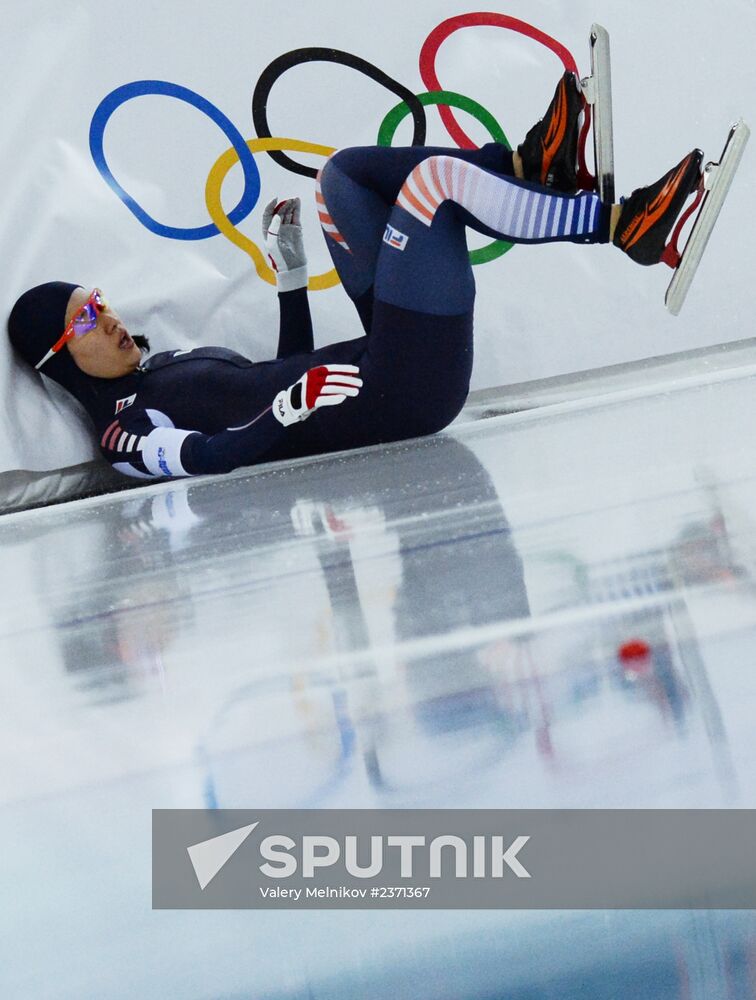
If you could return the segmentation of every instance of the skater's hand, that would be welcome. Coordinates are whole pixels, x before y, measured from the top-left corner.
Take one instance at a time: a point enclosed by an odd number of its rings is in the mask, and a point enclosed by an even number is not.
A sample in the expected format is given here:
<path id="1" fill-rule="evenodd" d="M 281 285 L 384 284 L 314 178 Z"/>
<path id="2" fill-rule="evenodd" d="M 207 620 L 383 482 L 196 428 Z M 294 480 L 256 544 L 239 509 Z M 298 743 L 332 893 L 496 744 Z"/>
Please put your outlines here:
<path id="1" fill-rule="evenodd" d="M 281 292 L 290 291 L 300 288 L 306 287 L 308 278 L 306 254 L 304 248 L 301 221 L 300 198 L 293 198 L 280 201 L 275 197 L 265 208 L 262 221 L 263 238 L 269 262 L 276 276 L 277 289 Z"/>
<path id="2" fill-rule="evenodd" d="M 293 385 L 278 394 L 273 403 L 273 413 L 277 420 L 285 426 L 304 420 L 318 407 L 342 404 L 348 397 L 356 397 L 363 383 L 359 377 L 359 367 L 342 363 L 334 365 L 322 365 L 309 370 Z"/>

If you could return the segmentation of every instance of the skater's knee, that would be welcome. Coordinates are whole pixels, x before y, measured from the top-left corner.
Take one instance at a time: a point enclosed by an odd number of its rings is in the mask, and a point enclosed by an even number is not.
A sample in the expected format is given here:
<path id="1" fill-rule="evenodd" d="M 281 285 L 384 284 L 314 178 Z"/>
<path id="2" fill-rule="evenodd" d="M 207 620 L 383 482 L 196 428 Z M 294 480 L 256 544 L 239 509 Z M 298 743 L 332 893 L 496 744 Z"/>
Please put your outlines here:
<path id="1" fill-rule="evenodd" d="M 410 413 L 405 409 L 402 415 L 402 423 L 407 437 L 419 437 L 428 436 L 441 432 L 455 420 L 461 411 L 466 401 L 467 393 L 466 388 L 437 401 L 428 400 L 421 406 L 416 407 Z"/>
<path id="2" fill-rule="evenodd" d="M 461 160 L 442 154 L 427 157 L 415 166 L 406 179 L 402 188 L 402 194 L 415 193 L 419 190 L 427 200 L 436 205 L 453 197 L 454 178 L 464 164 Z"/>
<path id="3" fill-rule="evenodd" d="M 335 152 L 328 158 L 320 173 L 321 183 L 327 182 L 329 175 L 337 173 L 348 176 L 352 175 L 361 159 L 362 147 L 346 147 Z"/>
<path id="4" fill-rule="evenodd" d="M 428 433 L 437 433 L 448 427 L 458 416 L 464 407 L 468 394 L 468 390 L 466 389 L 446 400 L 444 406 L 438 410 L 432 423 L 432 428 Z"/>
<path id="5" fill-rule="evenodd" d="M 411 438 L 432 436 L 443 431 L 453 423 L 463 406 L 459 406 L 454 412 L 449 411 L 442 416 L 424 417 L 417 420 L 409 426 L 406 436 Z"/>

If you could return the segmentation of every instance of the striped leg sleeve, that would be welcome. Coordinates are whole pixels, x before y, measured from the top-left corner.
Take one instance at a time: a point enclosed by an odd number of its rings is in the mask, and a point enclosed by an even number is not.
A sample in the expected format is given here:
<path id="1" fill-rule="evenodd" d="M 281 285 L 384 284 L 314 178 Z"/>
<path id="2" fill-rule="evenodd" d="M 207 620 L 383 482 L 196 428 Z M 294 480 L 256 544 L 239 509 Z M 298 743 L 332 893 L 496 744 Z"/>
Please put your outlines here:
<path id="1" fill-rule="evenodd" d="M 316 175 L 316 202 L 318 214 L 321 226 L 326 237 L 332 239 L 337 243 L 345 250 L 351 252 L 350 247 L 339 230 L 330 214 L 325 202 L 321 187 L 321 182 L 323 171 L 321 168 Z"/>
<path id="2" fill-rule="evenodd" d="M 440 155 L 428 158 L 416 166 L 408 176 L 399 194 L 396 204 L 426 226 L 431 225 L 439 208 L 444 202 L 452 201 L 464 209 L 481 230 L 513 242 L 532 243 L 560 241 L 584 242 L 608 242 L 610 210 L 595 193 L 583 193 L 573 196 L 557 193 L 549 189 L 490 172 L 474 164 L 452 157 Z"/>

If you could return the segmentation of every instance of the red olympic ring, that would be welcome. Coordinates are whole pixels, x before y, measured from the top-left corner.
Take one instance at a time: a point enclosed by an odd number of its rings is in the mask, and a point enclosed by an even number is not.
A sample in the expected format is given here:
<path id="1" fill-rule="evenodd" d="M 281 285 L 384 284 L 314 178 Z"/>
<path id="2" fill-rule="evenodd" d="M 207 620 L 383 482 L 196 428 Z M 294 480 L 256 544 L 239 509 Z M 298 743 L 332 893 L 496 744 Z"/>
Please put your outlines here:
<path id="1" fill-rule="evenodd" d="M 435 64 L 438 52 L 443 42 L 455 32 L 463 28 L 477 26 L 489 26 L 500 27 L 520 33 L 540 43 L 552 51 L 562 62 L 566 70 L 573 71 L 579 75 L 577 65 L 573 56 L 567 48 L 555 39 L 526 22 L 507 15 L 485 12 L 458 15 L 446 20 L 437 26 L 429 35 L 423 45 L 420 56 L 420 72 L 422 80 L 429 91 L 444 90 L 436 74 Z M 460 148 L 475 149 L 476 145 L 458 124 L 450 107 L 438 105 L 442 120 L 450 135 Z"/>

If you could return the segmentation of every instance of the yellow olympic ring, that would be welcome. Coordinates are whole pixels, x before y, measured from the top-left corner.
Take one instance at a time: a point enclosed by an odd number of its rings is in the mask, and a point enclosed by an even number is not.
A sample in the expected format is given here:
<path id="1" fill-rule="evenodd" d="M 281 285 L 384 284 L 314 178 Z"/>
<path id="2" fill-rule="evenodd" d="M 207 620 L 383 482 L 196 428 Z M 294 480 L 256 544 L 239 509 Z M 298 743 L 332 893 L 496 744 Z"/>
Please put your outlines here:
<path id="1" fill-rule="evenodd" d="M 205 191 L 206 204 L 212 220 L 227 239 L 251 257 L 259 278 L 275 286 L 275 274 L 267 264 L 264 254 L 254 242 L 238 230 L 230 221 L 223 208 L 221 198 L 222 185 L 231 168 L 239 161 L 239 155 L 233 146 L 219 157 L 209 173 Z M 272 150 L 305 152 L 328 157 L 335 152 L 335 148 L 294 139 L 273 137 L 247 140 L 247 145 L 252 153 Z M 327 272 L 309 278 L 308 289 L 313 291 L 327 289 L 340 283 L 335 267 Z"/>

